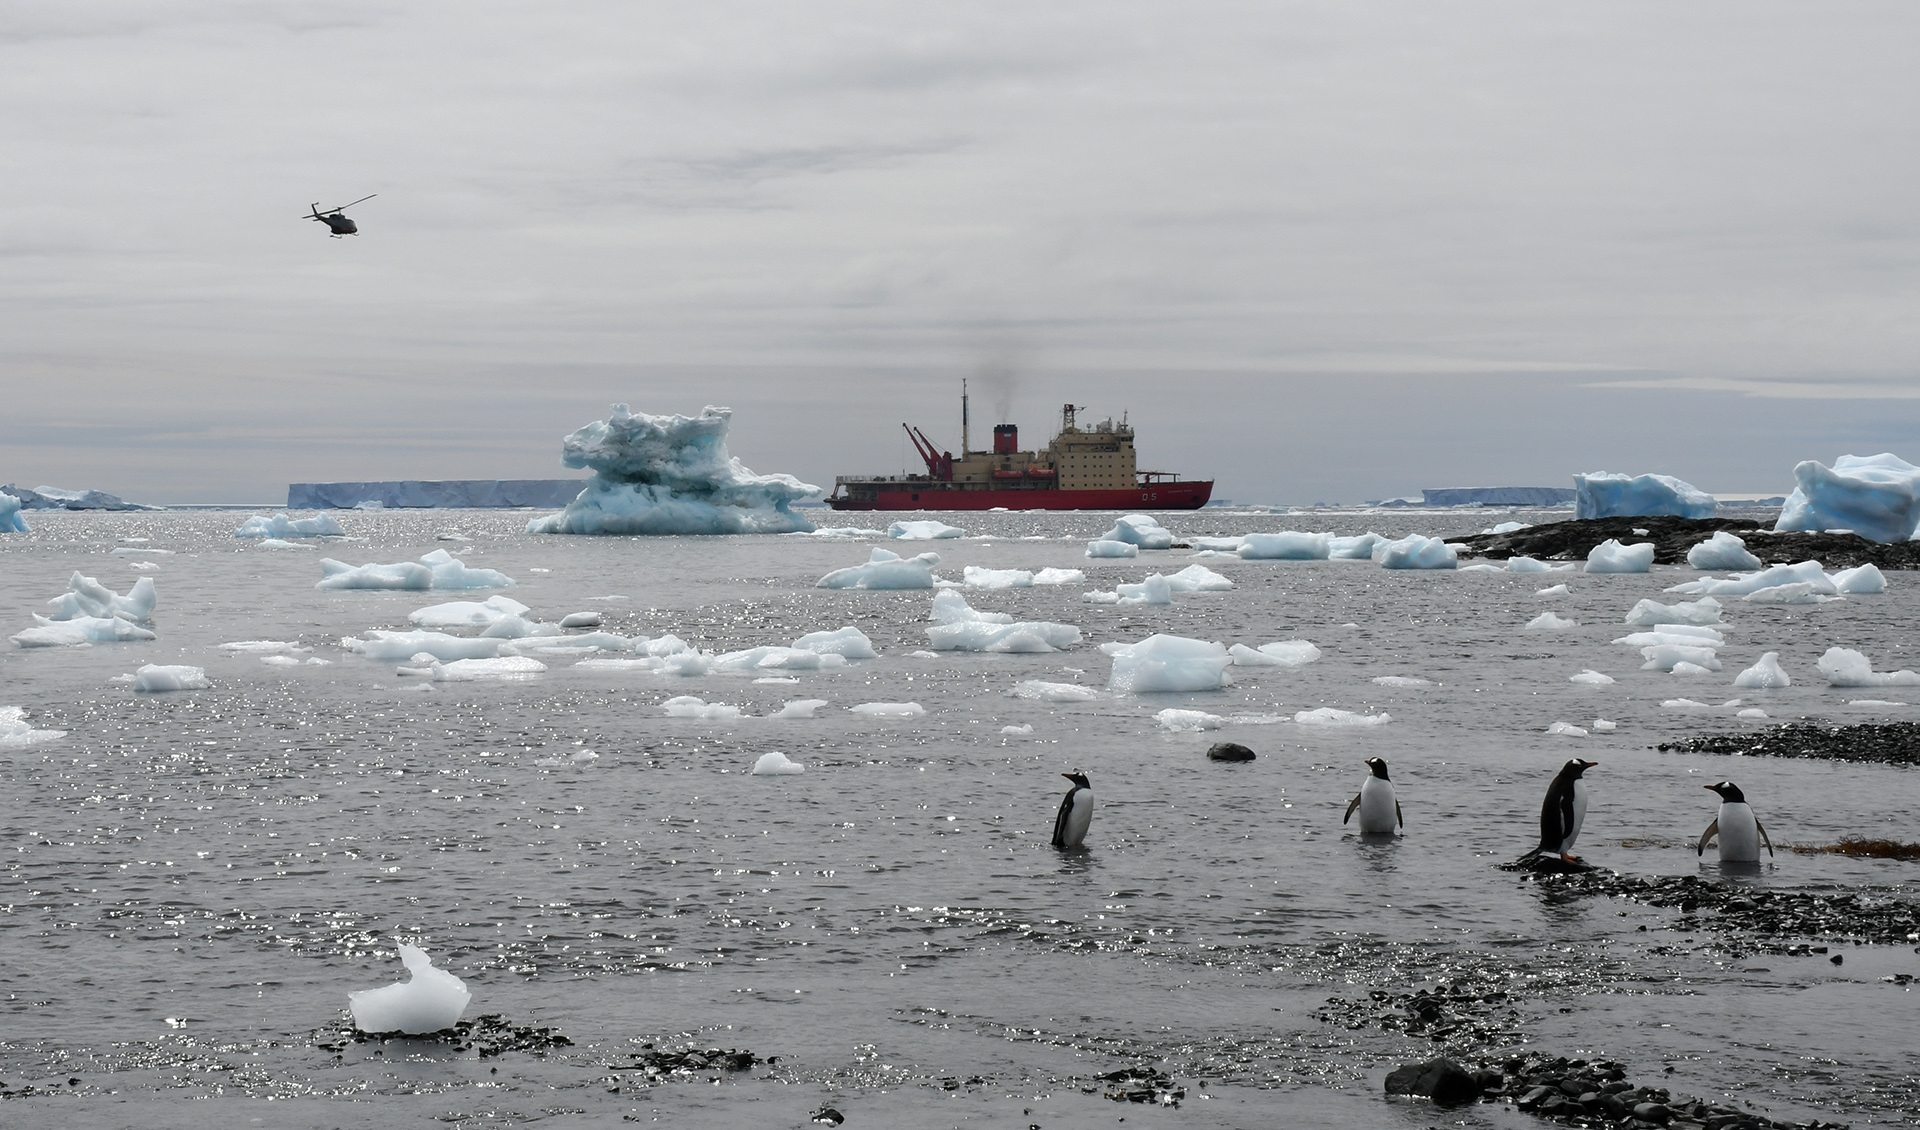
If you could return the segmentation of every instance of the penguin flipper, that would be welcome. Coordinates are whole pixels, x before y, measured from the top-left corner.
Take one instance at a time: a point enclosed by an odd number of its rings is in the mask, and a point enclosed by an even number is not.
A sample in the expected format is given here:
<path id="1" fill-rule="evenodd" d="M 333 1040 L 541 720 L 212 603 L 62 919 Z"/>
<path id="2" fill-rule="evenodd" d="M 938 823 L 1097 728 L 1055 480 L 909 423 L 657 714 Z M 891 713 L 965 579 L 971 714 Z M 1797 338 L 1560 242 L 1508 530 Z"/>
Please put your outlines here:
<path id="1" fill-rule="evenodd" d="M 1718 831 L 1718 822 L 1717 817 L 1703 833 L 1697 844 L 1697 856 L 1703 856 L 1705 848 Z"/>
<path id="2" fill-rule="evenodd" d="M 1395 805 L 1397 822 L 1400 827 L 1404 829 L 1404 817 L 1399 803 L 1396 798 Z"/>
<path id="3" fill-rule="evenodd" d="M 1070 790 L 1059 809 L 1051 842 L 1051 846 L 1058 848 L 1064 847 L 1068 816 L 1072 808 L 1073 790 Z"/>
<path id="4" fill-rule="evenodd" d="M 1349 822 L 1352 816 L 1361 804 L 1361 796 L 1357 793 L 1347 807 L 1343 819 L 1343 825 Z"/>
<path id="5" fill-rule="evenodd" d="M 1766 845 L 1770 858 L 1774 857 L 1774 850 L 1771 844 L 1770 840 L 1763 826 L 1756 817 L 1755 821 L 1757 829 L 1763 841 Z"/>

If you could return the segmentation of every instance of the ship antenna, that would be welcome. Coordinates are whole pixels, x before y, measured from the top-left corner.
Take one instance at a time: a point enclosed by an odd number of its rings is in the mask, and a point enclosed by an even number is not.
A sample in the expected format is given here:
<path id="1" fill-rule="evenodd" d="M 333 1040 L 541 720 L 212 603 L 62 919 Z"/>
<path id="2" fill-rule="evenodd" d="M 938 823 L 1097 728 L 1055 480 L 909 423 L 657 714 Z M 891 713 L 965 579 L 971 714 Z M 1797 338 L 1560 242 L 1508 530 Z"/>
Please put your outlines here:
<path id="1" fill-rule="evenodd" d="M 962 457 L 965 458 L 969 450 L 969 438 L 968 434 L 969 422 L 967 380 L 963 376 L 962 417 Z"/>

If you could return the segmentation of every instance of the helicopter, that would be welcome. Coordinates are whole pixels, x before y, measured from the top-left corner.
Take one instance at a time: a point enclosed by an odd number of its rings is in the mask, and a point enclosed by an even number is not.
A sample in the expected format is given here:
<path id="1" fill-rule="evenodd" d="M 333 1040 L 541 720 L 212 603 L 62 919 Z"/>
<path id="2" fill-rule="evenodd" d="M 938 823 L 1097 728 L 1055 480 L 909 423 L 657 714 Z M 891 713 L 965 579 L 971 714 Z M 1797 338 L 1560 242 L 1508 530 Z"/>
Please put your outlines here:
<path id="1" fill-rule="evenodd" d="M 328 210 L 323 214 L 315 202 L 309 219 L 324 223 L 329 227 L 331 237 L 336 238 L 346 235 L 353 235 L 359 233 L 355 222 L 343 215 L 344 208 L 356 205 L 377 195 L 377 193 Z"/>

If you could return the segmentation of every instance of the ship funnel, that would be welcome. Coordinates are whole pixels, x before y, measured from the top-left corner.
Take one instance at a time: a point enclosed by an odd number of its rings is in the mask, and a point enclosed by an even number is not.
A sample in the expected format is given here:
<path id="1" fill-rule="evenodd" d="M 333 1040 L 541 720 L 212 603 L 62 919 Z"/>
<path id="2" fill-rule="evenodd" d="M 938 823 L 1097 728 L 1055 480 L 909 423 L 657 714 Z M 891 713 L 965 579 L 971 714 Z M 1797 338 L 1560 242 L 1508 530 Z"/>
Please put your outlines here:
<path id="1" fill-rule="evenodd" d="M 1011 454 L 1016 453 L 1018 448 L 1017 433 L 1017 426 L 1012 424 L 999 424 L 994 427 L 994 454 Z"/>

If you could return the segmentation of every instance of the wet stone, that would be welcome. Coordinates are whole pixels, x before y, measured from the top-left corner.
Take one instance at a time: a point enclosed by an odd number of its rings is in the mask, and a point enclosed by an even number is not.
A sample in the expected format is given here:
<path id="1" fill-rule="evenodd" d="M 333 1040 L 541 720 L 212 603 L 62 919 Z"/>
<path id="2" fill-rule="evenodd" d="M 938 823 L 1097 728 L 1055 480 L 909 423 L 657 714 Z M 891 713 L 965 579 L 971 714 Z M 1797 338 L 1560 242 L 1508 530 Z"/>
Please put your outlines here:
<path id="1" fill-rule="evenodd" d="M 1212 745 L 1207 751 L 1207 757 L 1211 760 L 1227 762 L 1250 762 L 1256 759 L 1254 751 L 1242 744 L 1231 742 L 1220 742 Z"/>
<path id="2" fill-rule="evenodd" d="M 1143 1065 L 1118 1070 L 1096 1076 L 1096 1080 L 1110 1085 L 1110 1089 L 1103 1089 L 1104 1096 L 1113 1101 L 1151 1104 L 1177 1108 L 1188 1093 L 1171 1076 L 1149 1065 Z"/>
<path id="3" fill-rule="evenodd" d="M 1472 1073 L 1453 1059 L 1441 1057 L 1416 1064 L 1401 1065 L 1388 1075 L 1385 1085 L 1386 1093 L 1430 1098 L 1439 1105 L 1452 1106 L 1475 1102 L 1483 1090 Z"/>

